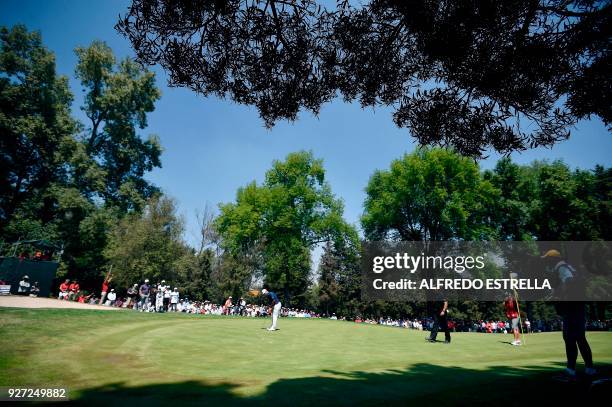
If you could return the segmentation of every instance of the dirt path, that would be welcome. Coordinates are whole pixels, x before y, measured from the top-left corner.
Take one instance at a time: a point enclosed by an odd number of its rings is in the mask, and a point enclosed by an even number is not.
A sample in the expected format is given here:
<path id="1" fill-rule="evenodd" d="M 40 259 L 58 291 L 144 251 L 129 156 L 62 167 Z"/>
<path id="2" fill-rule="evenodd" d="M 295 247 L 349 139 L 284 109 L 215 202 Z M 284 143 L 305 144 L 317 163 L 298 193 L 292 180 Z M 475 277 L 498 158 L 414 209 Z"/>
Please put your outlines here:
<path id="1" fill-rule="evenodd" d="M 119 310 L 119 308 L 102 306 L 100 305 L 93 305 L 69 301 L 65 301 L 51 298 L 38 298 L 11 295 L 7 296 L 0 296 L 0 307 L 34 308 L 54 308 L 77 309 L 108 310 Z"/>

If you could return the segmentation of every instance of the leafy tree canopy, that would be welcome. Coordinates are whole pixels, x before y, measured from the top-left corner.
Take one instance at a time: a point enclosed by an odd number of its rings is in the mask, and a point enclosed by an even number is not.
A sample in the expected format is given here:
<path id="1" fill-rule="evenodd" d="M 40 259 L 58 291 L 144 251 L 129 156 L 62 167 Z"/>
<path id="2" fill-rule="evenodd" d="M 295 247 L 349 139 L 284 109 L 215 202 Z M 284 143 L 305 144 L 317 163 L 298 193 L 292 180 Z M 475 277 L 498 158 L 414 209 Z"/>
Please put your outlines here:
<path id="1" fill-rule="evenodd" d="M 35 32 L 28 32 L 24 26 L 19 25 L 10 29 L 3 26 L 0 30 L 0 231 L 14 215 L 25 216 L 15 212 L 24 206 L 29 207 L 26 211 L 43 209 L 43 213 L 35 221 L 45 222 L 49 220 L 49 212 L 44 210 L 48 203 L 44 202 L 48 186 L 60 182 L 67 177 L 65 163 L 69 157 L 76 123 L 70 116 L 70 107 L 73 97 L 69 90 L 67 78 L 56 74 L 54 54 L 43 46 L 40 34 Z"/>
<path id="2" fill-rule="evenodd" d="M 494 204 L 499 192 L 489 182 L 483 179 L 477 164 L 472 160 L 447 149 L 438 148 L 434 149 L 422 148 L 397 160 L 393 161 L 389 170 L 377 171 L 371 177 L 366 190 L 367 195 L 362 223 L 366 238 L 372 240 L 396 239 L 417 241 L 430 240 L 434 241 L 455 239 L 478 240 L 494 237 L 496 232 Z"/>
<path id="3" fill-rule="evenodd" d="M 612 190 L 610 186 L 612 179 L 612 169 L 597 166 L 592 170 L 571 170 L 563 161 L 545 162 L 536 162 L 526 166 L 519 166 L 507 157 L 498 162 L 493 170 L 484 172 L 484 176 L 499 191 L 500 197 L 496 202 L 497 220 L 499 227 L 499 238 L 505 240 L 528 240 L 535 239 L 544 241 L 569 240 L 611 240 L 610 226 L 612 222 Z"/>
<path id="4" fill-rule="evenodd" d="M 128 287 L 147 278 L 153 283 L 164 279 L 171 283 L 178 279 L 177 267 L 188 252 L 181 238 L 184 230 L 184 222 L 176 213 L 176 207 L 174 201 L 166 197 L 162 196 L 150 199 L 142 213 L 132 213 L 121 220 L 114 228 L 108 245 L 104 253 L 113 269 L 115 277 L 115 283 L 122 287 Z"/>
<path id="5" fill-rule="evenodd" d="M 75 49 L 79 60 L 76 70 L 76 74 L 85 90 L 85 103 L 82 108 L 90 121 L 89 126 L 82 135 L 84 152 L 78 151 L 77 159 L 79 165 L 75 166 L 75 180 L 85 191 L 101 196 L 108 206 L 118 206 L 122 211 L 141 208 L 147 198 L 158 191 L 143 178 L 144 173 L 161 166 L 161 147 L 158 139 L 154 135 L 144 141 L 137 133 L 137 128 L 144 129 L 147 125 L 147 114 L 154 110 L 154 105 L 161 95 L 155 84 L 155 77 L 153 73 L 142 69 L 138 64 L 128 58 L 117 63 L 111 49 L 103 42 L 95 41 L 88 47 Z"/>
<path id="6" fill-rule="evenodd" d="M 289 153 L 285 161 L 275 161 L 267 173 L 263 185 L 258 185 L 254 182 L 238 190 L 236 202 L 220 205 L 221 213 L 217 220 L 217 227 L 227 251 L 235 256 L 247 257 L 252 260 L 252 274 L 259 271 L 267 281 L 278 289 L 283 290 L 286 296 L 304 293 L 307 287 L 310 270 L 310 250 L 318 244 L 329 241 L 340 242 L 356 235 L 353 228 L 342 219 L 343 205 L 332 193 L 330 188 L 324 177 L 323 163 L 308 152 Z"/>
<path id="7" fill-rule="evenodd" d="M 29 32 L 22 24 L 10 28 L 0 27 L 0 240 L 10 242 L 20 239 L 46 239 L 65 245 L 60 272 L 79 279 L 86 286 L 98 280 L 106 264 L 103 254 L 112 225 L 128 213 L 141 210 L 147 200 L 158 190 L 144 178 L 145 173 L 160 165 L 161 148 L 155 136 L 146 140 L 136 132 L 147 125 L 146 119 L 160 96 L 153 74 L 129 59 L 117 62 L 110 48 L 101 42 L 93 42 L 90 46 L 77 49 L 76 77 L 80 80 L 85 93 L 83 109 L 90 121 L 89 126 L 77 122 L 71 115 L 72 94 L 68 86 L 68 78 L 56 74 L 54 54 L 43 46 L 40 32 Z"/>
<path id="8" fill-rule="evenodd" d="M 229 98 L 239 103 L 256 106 L 266 125 L 271 126 L 281 119 L 295 120 L 302 109 L 318 114 L 322 105 L 340 95 L 347 101 L 358 100 L 362 106 L 392 106 L 396 125 L 407 128 L 422 145 L 448 145 L 465 155 L 480 156 L 487 147 L 504 153 L 536 146 L 549 146 L 569 136 L 569 128 L 579 119 L 596 114 L 608 125 L 612 122 L 609 43 L 612 14 L 610 2 L 591 0 L 496 0 L 474 1 L 412 0 L 372 0 L 362 5 L 340 0 L 336 8 L 330 9 L 314 0 L 245 0 L 209 1 L 133 0 L 130 8 L 117 24 L 117 29 L 130 40 L 139 60 L 146 64 L 159 64 L 168 72 L 170 85 L 186 87 L 202 94 Z"/>

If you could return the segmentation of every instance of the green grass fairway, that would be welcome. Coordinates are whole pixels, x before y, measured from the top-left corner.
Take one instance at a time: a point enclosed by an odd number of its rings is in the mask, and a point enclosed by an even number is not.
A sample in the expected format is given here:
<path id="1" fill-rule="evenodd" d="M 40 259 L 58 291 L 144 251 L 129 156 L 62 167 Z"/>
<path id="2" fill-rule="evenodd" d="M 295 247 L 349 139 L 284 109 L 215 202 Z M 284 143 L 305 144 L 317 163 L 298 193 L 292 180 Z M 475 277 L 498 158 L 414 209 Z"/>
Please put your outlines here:
<path id="1" fill-rule="evenodd" d="M 90 404 L 158 405 L 172 403 L 192 403 L 196 405 L 382 405 L 405 405 L 414 402 L 467 405 L 475 403 L 525 405 L 555 401 L 565 405 L 574 398 L 584 403 L 584 397 L 598 393 L 603 386 L 589 392 L 587 382 L 561 384 L 551 379 L 564 364 L 564 348 L 560 333 L 535 334 L 527 337 L 527 345 L 520 348 L 509 346 L 510 335 L 454 333 L 452 345 L 425 343 L 426 332 L 329 320 L 280 319 L 278 332 L 262 330 L 270 320 L 226 317 L 207 317 L 179 314 L 152 314 L 79 310 L 44 310 L 0 309 L 0 386 L 67 386 L 72 399 Z M 612 362 L 612 333 L 588 333 L 597 367 L 609 373 Z"/>

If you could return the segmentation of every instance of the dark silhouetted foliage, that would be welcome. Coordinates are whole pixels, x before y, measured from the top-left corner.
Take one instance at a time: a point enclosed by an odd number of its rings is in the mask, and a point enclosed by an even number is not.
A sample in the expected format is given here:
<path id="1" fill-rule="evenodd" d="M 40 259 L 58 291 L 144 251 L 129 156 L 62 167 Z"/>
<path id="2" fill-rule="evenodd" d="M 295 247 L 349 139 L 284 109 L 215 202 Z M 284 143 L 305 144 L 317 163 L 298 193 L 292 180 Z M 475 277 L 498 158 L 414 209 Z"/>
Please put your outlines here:
<path id="1" fill-rule="evenodd" d="M 579 119 L 597 114 L 608 126 L 612 119 L 610 107 L 610 3 L 594 1 L 534 0 L 445 1 L 441 0 L 373 0 L 360 7 L 341 0 L 335 9 L 327 9 L 313 0 L 248 0 L 208 1 L 133 0 L 130 8 L 116 26 L 130 41 L 141 63 L 161 65 L 169 75 L 170 85 L 186 87 L 204 95 L 213 95 L 256 107 L 268 128 L 281 119 L 295 120 L 302 109 L 318 115 L 321 105 L 341 95 L 346 101 L 359 101 L 362 106 L 391 106 L 394 110 L 394 121 L 400 127 L 405 127 L 422 145 L 452 145 L 459 153 L 477 157 L 490 148 L 506 153 L 537 146 L 549 146 L 569 136 L 569 128 Z"/>

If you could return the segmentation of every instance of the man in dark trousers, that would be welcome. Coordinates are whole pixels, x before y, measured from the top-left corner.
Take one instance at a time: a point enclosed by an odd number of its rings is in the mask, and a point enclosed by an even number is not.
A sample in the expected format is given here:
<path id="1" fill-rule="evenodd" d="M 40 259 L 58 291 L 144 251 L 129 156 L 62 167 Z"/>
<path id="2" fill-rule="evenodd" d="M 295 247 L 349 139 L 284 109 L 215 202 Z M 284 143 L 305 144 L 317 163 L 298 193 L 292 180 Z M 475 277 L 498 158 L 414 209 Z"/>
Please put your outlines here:
<path id="1" fill-rule="evenodd" d="M 576 295 L 576 290 L 580 290 L 581 284 L 577 270 L 571 265 L 564 260 L 559 251 L 555 249 L 550 249 L 542 257 L 552 271 L 558 285 L 555 289 L 558 293 L 554 296 L 559 300 L 556 305 L 557 311 L 562 317 L 563 321 L 563 339 L 565 343 L 567 363 L 566 368 L 563 373 L 559 378 L 572 380 L 576 380 L 576 364 L 579 350 L 584 362 L 586 375 L 591 377 L 597 374 L 593 364 L 592 352 L 585 335 L 585 327 L 586 323 L 585 316 L 585 303 L 581 301 L 571 301 L 567 298 L 568 292 L 573 291 Z"/>
<path id="2" fill-rule="evenodd" d="M 434 322 L 430 336 L 426 340 L 433 343 L 436 342 L 437 334 L 440 329 L 444 331 L 445 337 L 445 344 L 450 344 L 451 340 L 450 329 L 449 331 L 447 317 L 448 302 L 445 298 L 444 300 L 434 303 Z"/>

